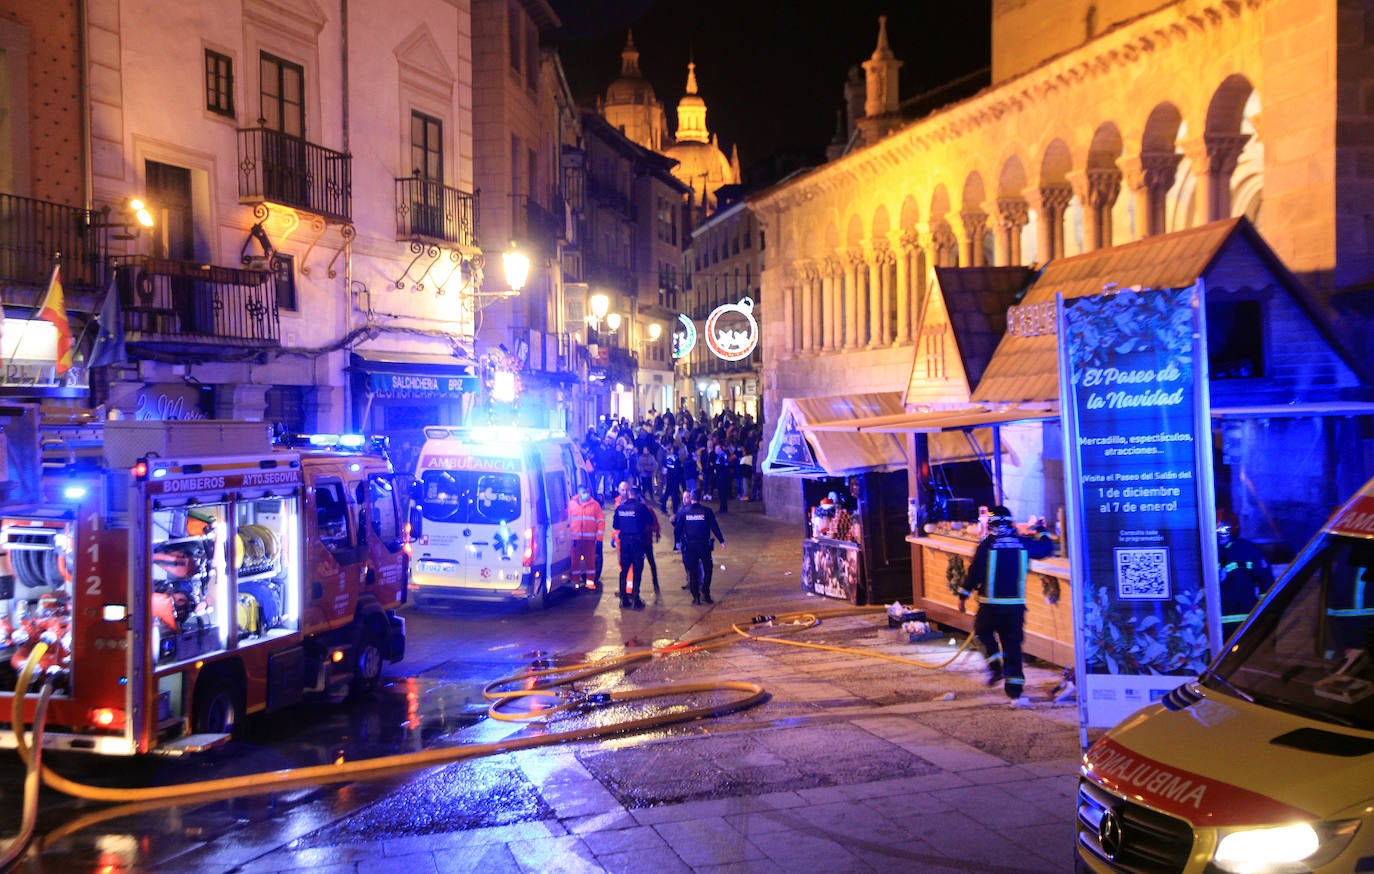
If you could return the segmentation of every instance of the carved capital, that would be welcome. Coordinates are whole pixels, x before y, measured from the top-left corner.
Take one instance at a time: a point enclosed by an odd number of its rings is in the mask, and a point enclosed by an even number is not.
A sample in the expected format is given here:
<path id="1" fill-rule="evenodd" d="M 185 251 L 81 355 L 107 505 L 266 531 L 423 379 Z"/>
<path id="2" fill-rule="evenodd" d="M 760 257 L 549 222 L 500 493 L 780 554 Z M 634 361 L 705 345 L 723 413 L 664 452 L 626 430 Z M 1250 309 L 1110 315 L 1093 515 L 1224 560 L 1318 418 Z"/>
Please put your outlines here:
<path id="1" fill-rule="evenodd" d="M 1025 226 L 1029 220 L 1029 206 L 1024 199 L 1016 198 L 1003 198 L 996 201 L 997 217 L 997 228 L 1004 230 L 1016 230 Z"/>

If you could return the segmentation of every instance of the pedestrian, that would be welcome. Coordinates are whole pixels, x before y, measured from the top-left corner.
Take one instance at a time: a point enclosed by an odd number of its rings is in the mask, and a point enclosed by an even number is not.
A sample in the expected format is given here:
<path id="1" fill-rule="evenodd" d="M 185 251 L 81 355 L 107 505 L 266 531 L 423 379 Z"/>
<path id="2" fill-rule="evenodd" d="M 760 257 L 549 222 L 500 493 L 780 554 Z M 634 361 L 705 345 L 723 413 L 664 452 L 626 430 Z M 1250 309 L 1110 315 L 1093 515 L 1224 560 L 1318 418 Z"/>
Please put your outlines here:
<path id="1" fill-rule="evenodd" d="M 693 604 L 714 604 L 710 590 L 714 566 L 712 550 L 716 540 L 724 550 L 726 542 L 714 513 L 707 505 L 698 502 L 696 492 L 688 488 L 683 495 L 684 504 L 673 519 L 674 540 L 681 552 Z"/>
<path id="2" fill-rule="evenodd" d="M 682 483 L 681 460 L 679 454 L 678 447 L 675 442 L 667 441 L 662 453 L 661 466 L 664 486 L 660 504 L 661 511 L 667 513 L 669 501 L 673 504 L 672 512 L 674 516 L 680 505 L 680 494 Z"/>
<path id="3" fill-rule="evenodd" d="M 636 466 L 639 486 L 646 502 L 652 504 L 654 497 L 654 484 L 658 469 L 658 463 L 650 444 L 646 444 L 639 449 Z"/>
<path id="4" fill-rule="evenodd" d="M 1274 580 L 1272 569 L 1259 547 L 1250 540 L 1237 536 L 1238 527 L 1233 518 L 1219 514 L 1217 533 L 1222 630 L 1222 639 L 1226 642 L 1245 619 L 1262 596 L 1272 587 Z"/>
<path id="5" fill-rule="evenodd" d="M 1005 694 L 1015 702 L 1021 698 L 1025 682 L 1022 660 L 1028 560 L 1048 557 L 1055 547 L 1045 531 L 1033 537 L 1019 534 L 1008 507 L 999 505 L 992 508 L 988 524 L 989 532 L 976 548 L 959 595 L 959 612 L 965 612 L 965 601 L 974 592 L 979 593 L 979 604 L 974 623 L 974 632 L 983 647 L 988 669 L 985 684 L 991 686 L 1004 679 Z"/>
<path id="6" fill-rule="evenodd" d="M 652 513 L 642 501 L 638 488 L 628 487 L 627 498 L 615 508 L 613 526 L 618 541 L 620 560 L 619 591 L 622 608 L 642 609 L 645 605 L 638 591 L 643 574 L 646 551 L 649 547 L 653 521 Z M 627 585 L 628 576 L 632 571 L 634 582 L 633 592 Z"/>
<path id="7" fill-rule="evenodd" d="M 601 504 L 592 496 L 590 484 L 584 480 L 579 486 L 577 494 L 569 501 L 567 511 L 571 541 L 571 552 L 570 581 L 574 588 L 596 589 L 599 585 L 599 568 L 597 559 L 601 552 L 601 544 L 605 530 L 605 515 Z"/>
<path id="8" fill-rule="evenodd" d="M 594 463 L 596 474 L 595 488 L 598 499 L 603 502 L 607 502 L 612 498 L 616 480 L 615 475 L 619 456 L 615 448 L 612 437 L 608 435 L 602 439 L 600 446 L 595 450 Z"/>

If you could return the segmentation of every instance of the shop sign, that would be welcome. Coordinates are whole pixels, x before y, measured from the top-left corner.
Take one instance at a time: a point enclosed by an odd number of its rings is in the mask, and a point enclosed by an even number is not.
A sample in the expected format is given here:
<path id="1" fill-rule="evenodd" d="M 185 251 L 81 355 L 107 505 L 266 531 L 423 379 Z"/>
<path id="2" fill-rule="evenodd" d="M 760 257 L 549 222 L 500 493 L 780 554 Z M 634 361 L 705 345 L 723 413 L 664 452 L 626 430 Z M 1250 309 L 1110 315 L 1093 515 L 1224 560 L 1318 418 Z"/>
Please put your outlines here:
<path id="1" fill-rule="evenodd" d="M 1065 451 L 1069 467 L 1070 538 L 1080 715 L 1086 727 L 1110 727 L 1140 707 L 1157 700 L 1204 669 L 1212 654 L 1217 602 L 1214 539 L 1201 533 L 1211 530 L 1213 488 L 1206 374 L 1196 363 L 1206 361 L 1201 281 L 1194 287 L 1157 290 L 1124 290 L 1060 301 L 1059 327 Z"/>
<path id="2" fill-rule="evenodd" d="M 457 398 L 466 391 L 472 376 L 453 376 L 419 373 L 384 373 L 374 372 L 369 374 L 369 384 L 374 397 L 380 399 L 422 399 Z"/>
<path id="3" fill-rule="evenodd" d="M 191 385 L 171 384 L 150 384 L 137 391 L 133 419 L 147 421 L 203 420 L 210 417 L 203 406 L 208 391 Z"/>

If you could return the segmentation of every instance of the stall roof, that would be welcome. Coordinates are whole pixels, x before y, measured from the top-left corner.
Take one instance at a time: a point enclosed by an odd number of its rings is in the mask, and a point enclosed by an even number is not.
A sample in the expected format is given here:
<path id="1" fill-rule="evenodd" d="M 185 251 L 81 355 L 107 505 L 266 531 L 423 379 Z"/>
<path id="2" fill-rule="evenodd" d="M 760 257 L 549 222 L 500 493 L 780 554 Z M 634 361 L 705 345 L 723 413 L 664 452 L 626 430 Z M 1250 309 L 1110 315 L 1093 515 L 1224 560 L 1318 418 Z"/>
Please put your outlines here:
<path id="1" fill-rule="evenodd" d="M 1291 274 L 1245 218 L 1238 217 L 1050 262 L 1023 295 L 1021 306 L 1053 306 L 1058 294 L 1071 299 L 1098 293 L 1109 287 L 1182 288 L 1197 283 L 1226 255 L 1247 246 L 1278 284 L 1296 303 L 1327 343 L 1358 374 L 1362 368 L 1343 350 L 1307 289 Z M 1059 365 L 1055 333 L 1048 331 L 1030 336 L 1006 333 L 973 393 L 972 402 L 986 404 L 1053 402 L 1059 401 Z"/>
<path id="2" fill-rule="evenodd" d="M 995 409 L 984 406 L 976 406 L 960 411 L 936 411 L 921 413 L 911 413 L 901 417 L 888 417 L 882 420 L 860 422 L 858 430 L 869 433 L 878 432 L 933 432 L 997 426 L 1059 418 L 1058 405 L 1037 405 Z"/>
<path id="3" fill-rule="evenodd" d="M 868 471 L 888 471 L 905 469 L 907 462 L 904 440 L 892 434 L 861 434 L 854 431 L 812 431 L 809 426 L 811 422 L 848 420 L 896 414 L 903 411 L 899 391 L 817 397 L 784 399 L 776 430 L 763 465 L 764 473 L 808 477 L 839 476 Z"/>

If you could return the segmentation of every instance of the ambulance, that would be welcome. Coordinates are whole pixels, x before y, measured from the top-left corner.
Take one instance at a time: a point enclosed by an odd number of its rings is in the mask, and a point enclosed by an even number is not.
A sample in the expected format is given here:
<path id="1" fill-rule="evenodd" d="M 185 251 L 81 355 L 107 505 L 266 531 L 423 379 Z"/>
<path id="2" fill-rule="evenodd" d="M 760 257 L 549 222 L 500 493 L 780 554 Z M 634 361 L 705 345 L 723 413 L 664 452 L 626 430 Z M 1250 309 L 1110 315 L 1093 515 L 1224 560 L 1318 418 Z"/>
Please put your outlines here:
<path id="1" fill-rule="evenodd" d="M 1246 872 L 1252 874 L 1374 871 L 1374 484 L 1373 480 L 1336 513 L 1296 559 L 1204 673 L 1116 725 L 1089 748 L 1082 761 L 1077 806 L 1076 870 L 1080 872 Z"/>
<path id="2" fill-rule="evenodd" d="M 417 466 L 411 514 L 412 562 L 409 599 L 418 607 L 457 604 L 466 601 L 519 601 L 530 607 L 548 607 L 554 590 L 571 585 L 571 532 L 566 510 L 571 497 L 590 474 L 576 442 L 546 430 L 508 427 L 431 427 L 425 428 L 425 441 Z"/>
<path id="3" fill-rule="evenodd" d="M 275 441 L 264 423 L 203 421 L 108 421 L 58 427 L 32 426 L 34 411 L 20 412 L 4 426 L 8 459 L 5 499 L 0 505 L 0 748 L 16 745 L 11 718 L 14 694 L 24 694 L 23 719 L 33 719 L 37 688 L 17 689 L 22 671 L 40 642 L 47 645 L 33 682 L 54 684 L 43 737 L 44 748 L 113 756 L 201 751 L 228 739 L 248 714 L 286 708 L 314 695 L 328 699 L 375 687 L 384 663 L 404 657 L 406 623 L 394 613 L 407 594 L 403 490 L 382 448 L 364 441 L 317 437 L 288 447 Z"/>

